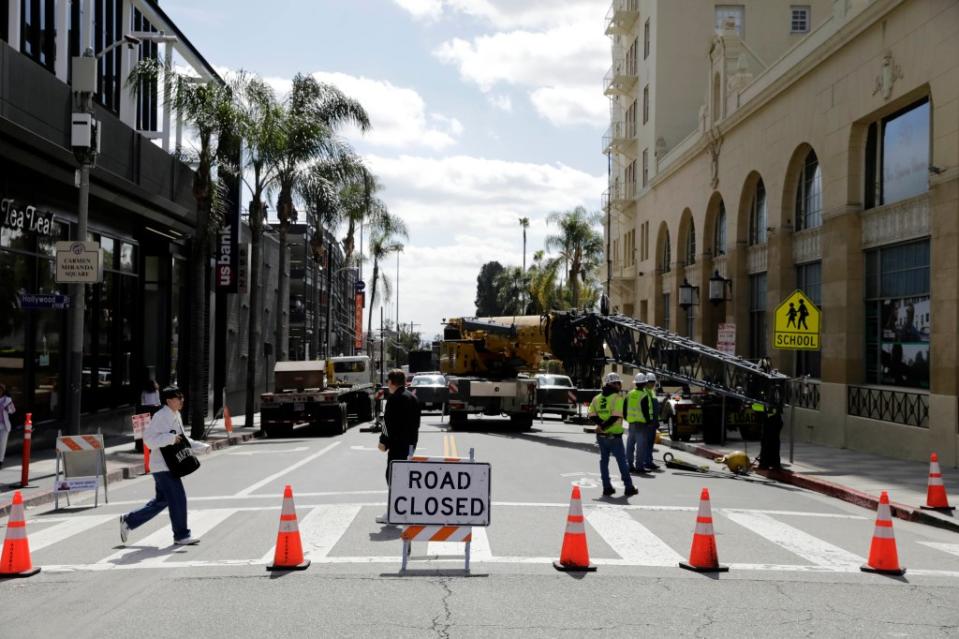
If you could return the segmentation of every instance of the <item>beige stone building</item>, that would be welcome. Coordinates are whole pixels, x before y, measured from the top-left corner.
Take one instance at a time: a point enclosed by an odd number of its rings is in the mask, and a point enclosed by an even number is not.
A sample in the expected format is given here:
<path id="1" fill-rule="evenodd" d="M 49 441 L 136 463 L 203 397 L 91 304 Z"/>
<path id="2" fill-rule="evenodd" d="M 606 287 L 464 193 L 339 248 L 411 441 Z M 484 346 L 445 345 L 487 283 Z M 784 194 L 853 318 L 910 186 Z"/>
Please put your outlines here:
<path id="1" fill-rule="evenodd" d="M 803 4 L 770 0 L 723 4 L 700 1 L 615 0 L 606 18 L 614 59 L 604 87 L 611 103 L 611 126 L 602 144 L 609 158 L 609 189 L 604 198 L 610 254 L 610 295 L 619 311 L 715 346 L 721 323 L 734 330 L 736 354 L 752 358 L 770 356 L 779 370 L 809 377 L 796 401 L 796 439 L 920 460 L 934 450 L 947 465 L 959 465 L 959 58 L 959 0 L 809 0 Z M 799 287 L 822 309 L 822 351 L 797 353 L 772 349 L 774 310 L 786 296 Z"/>

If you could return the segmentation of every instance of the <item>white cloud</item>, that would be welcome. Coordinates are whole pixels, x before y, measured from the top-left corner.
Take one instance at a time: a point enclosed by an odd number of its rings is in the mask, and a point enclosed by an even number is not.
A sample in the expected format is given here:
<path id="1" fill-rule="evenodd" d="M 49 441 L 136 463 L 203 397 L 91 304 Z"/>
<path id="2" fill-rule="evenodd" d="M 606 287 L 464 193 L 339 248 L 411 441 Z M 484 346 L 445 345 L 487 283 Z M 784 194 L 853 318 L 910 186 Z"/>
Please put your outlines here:
<path id="1" fill-rule="evenodd" d="M 581 124 L 588 125 L 603 125 L 609 123 L 609 106 L 607 101 L 598 90 L 586 90 L 575 87 L 545 87 L 536 89 L 530 92 L 530 99 L 538 113 L 555 125 L 560 126 Z"/>
<path id="2" fill-rule="evenodd" d="M 482 20 L 499 29 L 534 28 L 548 27 L 563 24 L 574 24 L 601 20 L 609 6 L 609 0 L 454 0 L 393 0 L 402 8 L 411 14 L 414 18 L 434 21 L 445 15 L 460 13 Z"/>
<path id="3" fill-rule="evenodd" d="M 455 118 L 437 113 L 427 113 L 425 102 L 420 94 L 413 89 L 397 86 L 388 81 L 333 72 L 316 72 L 312 75 L 319 81 L 335 85 L 347 95 L 356 99 L 363 105 L 370 117 L 372 129 L 362 136 L 363 140 L 370 145 L 396 148 L 423 147 L 434 150 L 443 150 L 455 145 L 463 130 L 463 124 Z M 280 96 L 290 91 L 292 81 L 286 78 L 266 78 Z M 359 132 L 347 129 L 345 135 L 359 137 Z"/>
<path id="4" fill-rule="evenodd" d="M 506 95 L 488 95 L 487 98 L 488 102 L 495 108 L 507 112 L 512 112 L 513 107 L 511 98 Z"/>
<path id="5" fill-rule="evenodd" d="M 394 0 L 395 3 L 408 12 L 416 19 L 433 20 L 440 18 L 443 12 L 443 4 L 442 0 Z"/>

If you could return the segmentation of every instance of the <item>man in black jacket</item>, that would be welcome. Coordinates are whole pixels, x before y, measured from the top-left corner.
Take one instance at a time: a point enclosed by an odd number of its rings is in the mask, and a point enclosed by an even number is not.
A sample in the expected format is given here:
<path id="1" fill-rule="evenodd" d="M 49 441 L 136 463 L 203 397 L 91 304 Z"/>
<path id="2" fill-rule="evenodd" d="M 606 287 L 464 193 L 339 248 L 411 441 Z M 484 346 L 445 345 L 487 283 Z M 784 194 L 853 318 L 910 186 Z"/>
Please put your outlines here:
<path id="1" fill-rule="evenodd" d="M 379 449 L 387 453 L 386 479 L 389 485 L 390 471 L 389 464 L 394 460 L 405 460 L 417 445 L 420 420 L 420 408 L 417 399 L 405 387 L 406 376 L 403 370 L 393 369 L 388 374 L 388 395 L 384 412 L 384 426 L 379 439 Z M 376 518 L 377 523 L 387 523 L 387 514 Z"/>

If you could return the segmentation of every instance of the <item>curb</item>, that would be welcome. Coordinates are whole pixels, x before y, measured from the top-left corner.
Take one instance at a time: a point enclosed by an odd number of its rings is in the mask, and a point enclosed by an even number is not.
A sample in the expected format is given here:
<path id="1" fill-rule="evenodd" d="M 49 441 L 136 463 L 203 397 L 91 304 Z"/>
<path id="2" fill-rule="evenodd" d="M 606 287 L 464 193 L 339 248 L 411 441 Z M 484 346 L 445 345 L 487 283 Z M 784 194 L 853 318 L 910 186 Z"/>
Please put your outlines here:
<path id="1" fill-rule="evenodd" d="M 877 497 L 856 489 L 818 478 L 786 470 L 754 470 L 758 474 L 772 480 L 806 489 L 839 499 L 873 511 L 877 510 L 879 501 Z M 890 502 L 892 516 L 908 521 L 934 526 L 959 533 L 959 521 L 952 521 L 942 518 L 922 509 L 896 502 Z M 671 441 L 664 438 L 662 445 L 712 460 L 723 455 L 722 451 L 717 451 L 698 445 Z"/>
<path id="2" fill-rule="evenodd" d="M 108 465 L 121 466 L 109 471 L 105 477 L 107 485 L 126 479 L 132 479 L 144 475 L 144 466 L 143 462 L 135 463 L 113 462 L 108 461 Z M 259 437 L 259 431 L 236 433 L 229 436 L 204 441 L 211 446 L 211 451 L 237 445 L 255 438 Z M 27 495 L 22 493 L 24 507 L 33 507 L 53 502 L 55 497 L 52 489 Z M 0 516 L 7 516 L 13 503 L 7 503 L 0 506 Z"/>

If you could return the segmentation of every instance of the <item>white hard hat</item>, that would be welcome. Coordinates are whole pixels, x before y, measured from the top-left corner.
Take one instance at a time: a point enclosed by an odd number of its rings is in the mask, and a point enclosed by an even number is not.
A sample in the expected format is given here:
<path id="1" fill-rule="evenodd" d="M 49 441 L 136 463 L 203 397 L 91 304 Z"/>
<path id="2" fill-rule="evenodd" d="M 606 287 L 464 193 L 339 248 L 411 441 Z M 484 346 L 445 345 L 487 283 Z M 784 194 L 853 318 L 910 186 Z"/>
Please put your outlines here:
<path id="1" fill-rule="evenodd" d="M 634 377 L 633 381 L 635 385 L 642 385 L 646 383 L 646 375 L 643 373 L 637 373 Z"/>
<path id="2" fill-rule="evenodd" d="M 651 373 L 648 373 L 645 378 L 647 384 L 651 382 L 654 383 L 657 381 L 655 374 Z"/>
<path id="3" fill-rule="evenodd" d="M 618 373 L 612 372 L 606 375 L 604 379 L 604 384 L 621 383 L 621 379 Z"/>

